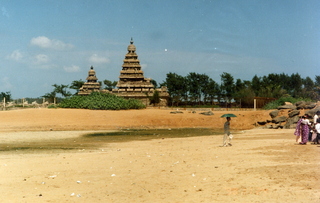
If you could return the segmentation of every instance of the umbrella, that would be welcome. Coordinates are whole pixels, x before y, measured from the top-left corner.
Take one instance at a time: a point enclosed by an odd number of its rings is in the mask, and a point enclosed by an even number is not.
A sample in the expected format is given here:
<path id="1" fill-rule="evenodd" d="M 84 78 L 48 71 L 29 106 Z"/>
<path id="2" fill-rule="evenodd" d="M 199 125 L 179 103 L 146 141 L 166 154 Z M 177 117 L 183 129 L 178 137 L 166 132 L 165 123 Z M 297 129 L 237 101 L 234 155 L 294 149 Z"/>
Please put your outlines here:
<path id="1" fill-rule="evenodd" d="M 238 117 L 236 115 L 232 114 L 225 114 L 220 117 Z"/>

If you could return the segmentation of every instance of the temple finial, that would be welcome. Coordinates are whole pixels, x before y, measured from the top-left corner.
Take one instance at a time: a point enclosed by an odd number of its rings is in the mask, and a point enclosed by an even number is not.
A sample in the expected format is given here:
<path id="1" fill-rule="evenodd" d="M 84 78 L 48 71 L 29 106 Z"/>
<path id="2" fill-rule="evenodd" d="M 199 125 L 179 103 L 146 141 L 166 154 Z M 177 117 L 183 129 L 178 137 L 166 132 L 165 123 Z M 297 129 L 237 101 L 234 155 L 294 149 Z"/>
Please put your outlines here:
<path id="1" fill-rule="evenodd" d="M 131 37 L 130 45 L 131 44 L 133 44 L 133 38 Z"/>

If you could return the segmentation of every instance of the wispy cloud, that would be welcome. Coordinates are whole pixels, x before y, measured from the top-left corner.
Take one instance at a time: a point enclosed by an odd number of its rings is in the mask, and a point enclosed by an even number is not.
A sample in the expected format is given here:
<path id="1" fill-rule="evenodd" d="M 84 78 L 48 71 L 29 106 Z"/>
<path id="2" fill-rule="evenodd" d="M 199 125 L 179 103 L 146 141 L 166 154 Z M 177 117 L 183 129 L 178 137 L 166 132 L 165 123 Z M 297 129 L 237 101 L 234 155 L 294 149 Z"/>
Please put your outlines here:
<path id="1" fill-rule="evenodd" d="M 48 56 L 44 54 L 39 54 L 34 57 L 35 61 L 34 60 L 35 64 L 44 64 L 49 62 L 50 60 Z"/>
<path id="2" fill-rule="evenodd" d="M 67 72 L 79 72 L 80 71 L 80 67 L 75 65 L 71 65 L 73 66 L 65 66 L 63 69 Z"/>
<path id="3" fill-rule="evenodd" d="M 93 55 L 89 57 L 89 62 L 96 64 L 103 64 L 108 63 L 111 61 L 106 57 L 96 55 L 98 54 L 93 54 Z"/>
<path id="4" fill-rule="evenodd" d="M 10 82 L 10 79 L 8 77 L 5 77 L 1 78 L 1 82 L 0 80 L 1 84 L 0 82 L 2 88 L 5 89 L 9 89 L 13 88 L 13 86 Z"/>
<path id="5" fill-rule="evenodd" d="M 30 42 L 31 45 L 37 46 L 41 48 L 48 49 L 61 50 L 65 50 L 70 49 L 74 47 L 72 44 L 68 44 L 63 42 L 59 40 L 54 39 L 50 39 L 44 36 L 37 36 L 39 37 L 32 38 Z"/>
<path id="6" fill-rule="evenodd" d="M 14 50 L 11 54 L 6 56 L 7 59 L 16 61 L 20 61 L 22 60 L 24 56 L 21 52 L 20 50 Z"/>
<path id="7" fill-rule="evenodd" d="M 9 15 L 5 7 L 3 7 L 1 8 L 2 14 L 2 15 L 8 18 L 9 18 Z"/>

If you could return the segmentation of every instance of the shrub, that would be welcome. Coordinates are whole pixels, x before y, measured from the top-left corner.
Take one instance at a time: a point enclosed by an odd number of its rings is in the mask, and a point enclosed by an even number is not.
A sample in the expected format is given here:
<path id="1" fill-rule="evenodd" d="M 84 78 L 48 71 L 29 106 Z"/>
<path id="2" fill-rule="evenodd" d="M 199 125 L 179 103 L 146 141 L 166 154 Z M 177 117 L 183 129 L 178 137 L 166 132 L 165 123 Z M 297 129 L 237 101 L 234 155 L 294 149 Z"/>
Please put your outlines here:
<path id="1" fill-rule="evenodd" d="M 293 104 L 297 103 L 299 101 L 311 101 L 310 99 L 300 98 L 294 98 L 290 96 L 286 96 L 288 97 L 282 97 L 277 100 L 271 102 L 265 105 L 265 106 L 262 108 L 267 110 L 270 109 L 276 109 L 280 106 L 284 105 L 286 103 L 284 102 L 289 102 Z"/>
<path id="2" fill-rule="evenodd" d="M 69 98 L 63 100 L 58 106 L 62 108 L 74 108 L 83 109 L 104 110 L 117 110 L 136 109 L 140 109 L 145 108 L 145 104 L 144 106 L 139 100 L 131 99 L 125 99 L 112 94 L 106 93 L 94 92 L 89 95 L 85 96 L 76 95 Z"/>

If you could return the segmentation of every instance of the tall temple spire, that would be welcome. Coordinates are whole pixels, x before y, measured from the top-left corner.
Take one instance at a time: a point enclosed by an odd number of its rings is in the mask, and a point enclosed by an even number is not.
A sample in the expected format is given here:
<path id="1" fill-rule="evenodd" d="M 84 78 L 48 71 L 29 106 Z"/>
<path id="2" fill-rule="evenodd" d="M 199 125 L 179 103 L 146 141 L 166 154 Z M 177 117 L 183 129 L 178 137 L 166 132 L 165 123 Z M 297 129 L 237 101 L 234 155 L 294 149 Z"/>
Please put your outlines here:
<path id="1" fill-rule="evenodd" d="M 150 105 L 149 96 L 151 96 L 155 91 L 159 92 L 162 104 L 160 105 L 166 106 L 169 95 L 166 88 L 156 89 L 151 82 L 151 78 L 145 78 L 140 63 L 140 61 L 136 52 L 136 47 L 133 43 L 133 38 L 131 37 L 130 43 L 127 48 L 128 52 L 125 56 L 125 58 L 123 61 L 122 69 L 120 72 L 119 80 L 117 84 L 117 89 L 112 89 L 112 93 L 125 98 L 133 98 L 138 99 L 145 102 L 146 106 Z"/>

